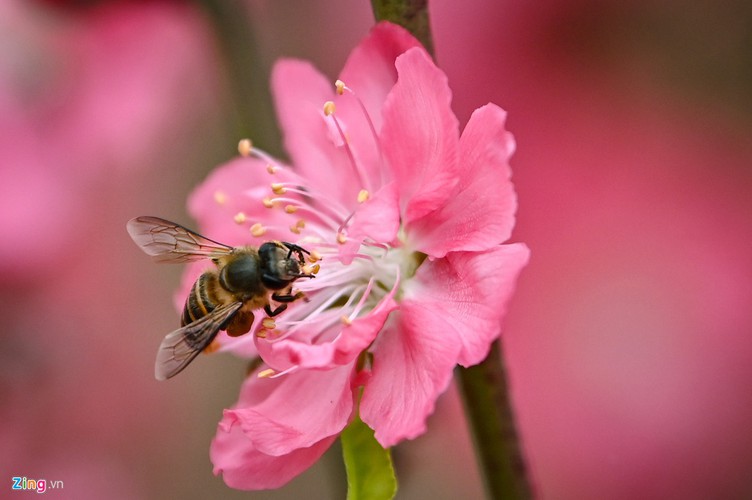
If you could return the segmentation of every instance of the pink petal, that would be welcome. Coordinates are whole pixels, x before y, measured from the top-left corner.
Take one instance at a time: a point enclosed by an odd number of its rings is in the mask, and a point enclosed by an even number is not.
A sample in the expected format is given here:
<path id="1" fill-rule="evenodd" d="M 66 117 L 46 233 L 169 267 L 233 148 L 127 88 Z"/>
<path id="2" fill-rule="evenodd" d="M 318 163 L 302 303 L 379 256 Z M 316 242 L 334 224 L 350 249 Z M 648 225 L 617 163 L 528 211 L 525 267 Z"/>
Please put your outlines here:
<path id="1" fill-rule="evenodd" d="M 445 74 L 437 68 L 422 48 L 412 48 L 397 58 L 398 81 L 386 99 L 383 109 L 384 122 L 380 137 L 384 153 L 390 164 L 399 192 L 404 224 L 412 222 L 444 204 L 451 194 L 458 180 L 457 152 L 459 139 L 458 122 L 451 109 L 451 94 Z"/>
<path id="2" fill-rule="evenodd" d="M 352 51 L 340 76 L 351 91 L 336 99 L 338 117 L 346 125 L 349 143 L 357 162 L 367 178 L 364 188 L 375 191 L 389 180 L 379 143 L 376 136 L 382 125 L 382 107 L 387 95 L 397 80 L 395 61 L 397 57 L 411 47 L 419 46 L 419 42 L 401 27 L 388 23 L 380 23 L 372 29 L 368 36 Z"/>
<path id="3" fill-rule="evenodd" d="M 396 238 L 400 223 L 400 217 L 397 186 L 393 183 L 389 183 L 358 207 L 353 218 L 352 224 L 348 232 L 348 237 L 360 241 L 368 237 L 375 242 L 390 243 Z"/>
<path id="4" fill-rule="evenodd" d="M 444 259 L 424 262 L 410 282 L 406 284 L 397 322 L 386 327 L 375 343 L 372 374 L 364 390 L 360 406 L 361 419 L 374 429 L 377 440 L 385 447 L 394 445 L 403 439 L 412 439 L 425 431 L 427 418 L 433 411 L 436 398 L 445 390 L 451 378 L 453 368 L 458 361 L 465 366 L 477 363 L 486 356 L 492 340 L 498 336 L 506 301 L 512 292 L 517 275 L 528 259 L 528 248 L 521 244 L 504 245 L 483 253 L 451 253 Z"/>
<path id="5" fill-rule="evenodd" d="M 272 86 L 279 122 L 283 132 L 285 145 L 298 172 L 307 179 L 308 185 L 337 200 L 351 200 L 354 205 L 359 190 L 363 187 L 357 177 L 342 141 L 333 125 L 330 117 L 325 117 L 323 110 L 324 103 L 335 99 L 334 82 L 328 80 L 309 63 L 290 59 L 277 62 L 274 67 L 272 75 Z"/>
<path id="6" fill-rule="evenodd" d="M 388 183 L 375 194 L 371 194 L 369 199 L 363 203 L 357 205 L 351 222 L 347 230 L 347 242 L 338 246 L 339 254 L 339 259 L 343 264 L 348 265 L 353 261 L 363 241 L 367 239 L 380 243 L 391 243 L 396 239 L 400 224 L 400 215 L 397 189 L 395 183 Z"/>
<path id="7" fill-rule="evenodd" d="M 225 421 L 239 425 L 256 450 L 268 455 L 281 456 L 301 448 L 306 448 L 325 438 L 339 433 L 347 423 L 352 412 L 353 396 L 350 384 L 353 366 L 346 365 L 330 370 L 298 370 L 274 379 L 250 376 L 243 385 L 240 400 L 236 408 L 225 411 Z"/>
<path id="8" fill-rule="evenodd" d="M 336 436 L 325 438 L 309 447 L 297 449 L 286 455 L 280 456 L 270 456 L 257 450 L 232 417 L 225 417 L 219 424 L 217 433 L 211 445 L 210 454 L 215 476 L 221 474 L 226 484 L 233 488 L 247 490 L 274 489 L 282 486 L 314 464 L 335 440 Z"/>
<path id="9" fill-rule="evenodd" d="M 383 22 L 373 27 L 368 35 L 351 53 L 340 75 L 340 79 L 344 81 L 356 94 L 364 104 L 371 118 L 376 130 L 380 130 L 382 121 L 381 109 L 387 95 L 397 81 L 397 71 L 395 67 L 395 59 L 410 48 L 420 46 L 419 42 L 403 28 L 394 24 Z M 352 114 L 352 121 L 357 121 L 358 117 Z"/>
<path id="10" fill-rule="evenodd" d="M 489 104 L 474 111 L 461 137 L 459 145 L 462 170 L 455 192 L 446 205 L 411 224 L 407 231 L 414 246 L 419 250 L 433 257 L 442 257 L 451 251 L 470 250 L 476 251 L 485 250 L 496 246 L 509 238 L 515 221 L 514 216 L 517 204 L 513 186 L 510 180 L 511 171 L 507 160 L 514 150 L 514 140 L 506 130 L 504 125 L 506 113 L 496 105 Z"/>
<path id="11" fill-rule="evenodd" d="M 458 363 L 464 366 L 470 366 L 478 363 L 487 355 L 491 342 L 497 338 L 501 331 L 501 323 L 506 310 L 506 304 L 513 293 L 518 275 L 529 259 L 529 249 L 523 244 L 501 245 L 485 252 L 455 252 L 448 254 L 446 258 L 426 262 L 419 268 L 410 284 L 409 300 L 419 302 L 426 308 L 441 311 L 442 322 L 447 323 L 444 332 L 450 333 L 453 342 L 459 342 L 461 346 Z"/>
<path id="12" fill-rule="evenodd" d="M 451 326 L 444 318 L 442 309 L 412 301 L 403 302 L 398 320 L 383 330 L 373 349 L 374 356 L 371 376 L 365 387 L 360 404 L 361 419 L 375 430 L 375 436 L 382 446 L 390 447 L 405 439 L 414 438 L 426 431 L 426 418 L 433 412 L 436 398 L 446 389 L 451 379 L 460 346 L 451 336 Z"/>
<path id="13" fill-rule="evenodd" d="M 189 227 L 210 238 L 229 245 L 258 245 L 270 239 L 288 239 L 290 233 L 286 230 L 290 223 L 287 215 L 281 210 L 270 210 L 261 203 L 264 197 L 271 195 L 270 184 L 282 180 L 286 169 L 281 171 L 273 179 L 267 172 L 265 162 L 252 158 L 237 158 L 215 169 L 200 186 L 196 188 L 190 196 L 188 202 L 189 213 L 198 221 L 198 227 Z M 285 230 L 273 230 L 259 237 L 254 237 L 249 230 L 251 225 L 262 220 L 265 226 L 279 226 Z M 246 221 L 239 224 L 234 217 L 241 212 L 245 215 Z M 211 228 L 211 231 L 204 232 L 204 228 Z"/>

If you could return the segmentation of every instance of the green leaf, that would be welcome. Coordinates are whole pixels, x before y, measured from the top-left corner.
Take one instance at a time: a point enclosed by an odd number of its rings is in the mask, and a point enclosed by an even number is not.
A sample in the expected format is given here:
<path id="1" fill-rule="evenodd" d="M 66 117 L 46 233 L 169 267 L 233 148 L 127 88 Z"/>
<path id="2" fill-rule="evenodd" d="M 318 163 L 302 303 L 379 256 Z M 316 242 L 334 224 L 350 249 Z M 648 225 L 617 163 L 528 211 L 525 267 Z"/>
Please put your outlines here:
<path id="1" fill-rule="evenodd" d="M 347 500 L 379 500 L 392 499 L 397 491 L 397 483 L 389 449 L 384 449 L 375 439 L 373 431 L 357 417 L 344 430 L 341 435 L 344 460 L 347 474 L 348 489 Z"/>

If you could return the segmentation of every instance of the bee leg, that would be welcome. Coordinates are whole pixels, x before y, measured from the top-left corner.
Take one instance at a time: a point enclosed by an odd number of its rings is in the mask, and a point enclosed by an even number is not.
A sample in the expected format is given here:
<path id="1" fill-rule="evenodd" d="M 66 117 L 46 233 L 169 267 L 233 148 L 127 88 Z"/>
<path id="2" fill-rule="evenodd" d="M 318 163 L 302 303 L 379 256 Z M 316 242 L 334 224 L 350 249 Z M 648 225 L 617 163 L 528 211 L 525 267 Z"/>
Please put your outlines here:
<path id="1" fill-rule="evenodd" d="M 308 301 L 305 295 L 302 291 L 299 291 L 294 294 L 288 293 L 279 294 L 274 292 L 271 297 L 274 301 L 281 304 L 274 309 L 270 309 L 272 307 L 268 304 L 263 307 L 269 317 L 273 317 L 276 316 L 287 309 L 287 304 L 299 299 L 302 298 Z"/>
<path id="2" fill-rule="evenodd" d="M 284 303 L 289 303 L 299 299 L 305 297 L 305 294 L 301 291 L 296 292 L 298 293 L 292 294 L 288 293 L 284 294 L 277 294 L 276 292 L 272 294 L 272 299 L 277 302 Z"/>
<path id="3" fill-rule="evenodd" d="M 250 331 L 252 325 L 254 320 L 254 316 L 252 312 L 248 311 L 239 311 L 226 327 L 226 333 L 232 337 L 240 336 Z"/>
<path id="4" fill-rule="evenodd" d="M 264 306 L 265 313 L 266 312 L 269 318 L 270 317 L 274 317 L 278 315 L 287 309 L 287 304 L 282 304 L 277 307 L 273 310 L 271 308 L 269 304 L 268 304 Z"/>

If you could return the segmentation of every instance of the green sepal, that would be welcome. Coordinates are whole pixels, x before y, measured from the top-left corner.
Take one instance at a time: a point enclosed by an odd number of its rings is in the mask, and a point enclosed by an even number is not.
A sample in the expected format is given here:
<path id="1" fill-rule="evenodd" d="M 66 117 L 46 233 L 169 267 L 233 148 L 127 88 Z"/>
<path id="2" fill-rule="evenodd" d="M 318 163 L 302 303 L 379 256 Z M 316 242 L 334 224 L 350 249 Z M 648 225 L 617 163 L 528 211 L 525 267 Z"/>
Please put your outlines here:
<path id="1" fill-rule="evenodd" d="M 341 435 L 341 440 L 347 476 L 348 489 L 347 500 L 388 500 L 395 497 L 397 490 L 397 482 L 391 458 L 390 450 L 382 447 L 374 437 L 374 431 L 365 424 L 357 416 L 344 430 Z"/>

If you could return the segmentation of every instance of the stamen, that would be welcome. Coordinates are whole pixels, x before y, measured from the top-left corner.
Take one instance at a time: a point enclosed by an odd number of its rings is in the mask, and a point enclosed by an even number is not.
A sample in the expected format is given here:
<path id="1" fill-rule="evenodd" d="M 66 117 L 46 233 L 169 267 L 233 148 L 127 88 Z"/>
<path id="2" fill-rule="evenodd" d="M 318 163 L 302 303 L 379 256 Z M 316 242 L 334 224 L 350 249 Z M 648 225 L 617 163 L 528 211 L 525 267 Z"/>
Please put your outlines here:
<path id="1" fill-rule="evenodd" d="M 247 147 L 247 155 L 243 156 L 253 156 L 257 158 L 261 159 L 265 161 L 271 165 L 276 165 L 277 161 L 264 151 L 253 145 L 251 139 L 245 139 L 240 141 L 238 149 L 243 154 Z M 248 143 L 244 143 L 245 140 Z"/>
<path id="2" fill-rule="evenodd" d="M 268 173 L 273 175 L 276 174 L 277 171 L 279 171 L 280 167 L 274 165 L 270 163 L 269 163 L 266 168 Z"/>
<path id="3" fill-rule="evenodd" d="M 381 177 L 382 186 L 385 181 L 384 176 L 385 170 L 386 172 L 384 157 L 383 153 L 375 126 L 363 102 L 353 90 L 345 85 L 340 79 L 335 84 L 338 94 L 342 95 L 346 91 L 350 93 L 356 100 L 365 118 L 370 130 L 373 139 L 379 154 L 379 158 L 380 166 L 379 170 Z M 342 84 L 342 90 L 340 90 L 339 82 Z"/>
<path id="4" fill-rule="evenodd" d="M 313 208 L 308 205 L 300 205 L 301 201 L 292 198 L 284 197 L 279 197 L 270 200 L 271 203 L 280 203 L 285 202 L 289 204 L 286 206 L 294 207 L 294 210 L 288 211 L 286 207 L 285 211 L 290 214 L 299 211 L 310 214 L 329 226 L 331 228 L 339 227 L 335 218 L 339 219 L 341 215 L 331 208 L 325 206 L 322 208 L 327 208 L 333 215 L 333 217 L 327 214 L 322 210 L 318 210 Z M 288 192 L 295 192 L 295 189 L 288 189 Z"/>
<path id="5" fill-rule="evenodd" d="M 324 194 L 308 186 L 302 187 L 302 185 L 288 182 L 278 184 L 285 188 L 285 193 L 292 193 L 299 194 L 303 199 L 283 198 L 274 201 L 283 201 L 291 203 L 305 209 L 305 204 L 309 207 L 309 212 L 316 214 L 321 214 L 325 211 L 329 213 L 334 219 L 341 220 L 349 210 L 337 200 L 332 199 L 330 195 Z M 332 223 L 330 227 L 337 227 L 337 223 Z"/>
<path id="6" fill-rule="evenodd" d="M 268 377 L 273 379 L 287 374 L 297 371 L 298 367 L 299 366 L 295 365 L 287 369 L 280 372 L 278 372 Z"/>
<path id="7" fill-rule="evenodd" d="M 369 199 L 370 195 L 369 191 L 362 189 L 359 193 L 357 199 L 358 203 L 363 203 Z"/>
<path id="8" fill-rule="evenodd" d="M 266 228 L 260 223 L 256 223 L 251 226 L 250 231 L 253 236 L 258 237 L 263 236 L 266 232 Z"/>
<path id="9" fill-rule="evenodd" d="M 342 233 L 348 224 L 355 214 L 355 211 L 352 211 L 344 220 L 339 226 L 337 230 L 338 230 L 338 233 Z M 338 238 L 338 243 L 339 241 L 339 236 Z M 342 243 L 344 242 L 339 242 Z"/>
<path id="10" fill-rule="evenodd" d="M 336 107 L 333 101 L 327 101 L 326 103 L 325 101 L 323 108 L 325 116 L 330 116 L 334 114 L 336 110 Z"/>
<path id="11" fill-rule="evenodd" d="M 286 188 L 285 188 L 283 183 L 271 183 L 271 188 L 274 193 L 278 195 L 284 194 L 286 192 Z"/>
<path id="12" fill-rule="evenodd" d="M 346 87 L 345 83 L 341 80 L 337 79 L 335 82 L 336 93 L 339 95 L 343 95 L 346 88 Z"/>
<path id="13" fill-rule="evenodd" d="M 298 209 L 298 207 L 294 205 L 289 204 L 285 206 L 284 211 L 289 214 L 295 213 Z"/>
<path id="14" fill-rule="evenodd" d="M 220 205 L 224 205 L 227 201 L 227 195 L 223 192 L 219 190 L 216 190 L 214 194 L 214 199 L 216 203 Z"/>
<path id="15" fill-rule="evenodd" d="M 345 234 L 341 232 L 338 232 L 336 239 L 337 243 L 342 244 L 344 244 L 347 240 L 347 238 Z"/>
<path id="16" fill-rule="evenodd" d="M 314 263 L 322 259 L 321 255 L 318 251 L 314 250 L 312 251 L 311 251 L 308 257 L 308 260 L 312 263 Z"/>
<path id="17" fill-rule="evenodd" d="M 246 221 L 246 216 L 243 212 L 239 212 L 234 216 L 234 220 L 237 224 L 241 224 Z"/>
<path id="18" fill-rule="evenodd" d="M 373 287 L 374 281 L 373 276 L 369 281 L 369 282 L 364 291 L 358 303 L 353 310 L 347 319 L 351 320 L 355 319 L 362 309 Z"/>
<path id="19" fill-rule="evenodd" d="M 262 327 L 268 330 L 272 330 L 276 328 L 276 325 L 275 320 L 269 317 L 265 317 L 262 321 Z"/>
<path id="20" fill-rule="evenodd" d="M 267 197 L 266 197 L 262 199 L 262 201 L 263 205 L 267 208 L 272 208 L 276 205 L 274 205 L 274 202 L 271 198 Z"/>
<path id="21" fill-rule="evenodd" d="M 306 266 L 304 268 L 306 273 L 308 274 L 312 274 L 317 275 L 320 270 L 320 265 L 318 264 L 314 264 L 314 265 L 310 267 Z"/>
<path id="22" fill-rule="evenodd" d="M 346 326 L 350 326 L 352 324 L 352 320 L 347 316 L 343 315 L 340 318 L 341 322 Z"/>
<path id="23" fill-rule="evenodd" d="M 258 378 L 267 378 L 277 373 L 275 370 L 271 369 L 267 369 L 260 371 L 257 375 Z"/>
<path id="24" fill-rule="evenodd" d="M 241 156 L 246 157 L 250 156 L 251 152 L 253 149 L 252 141 L 246 138 L 239 141 L 238 147 L 238 151 Z"/>
<path id="25" fill-rule="evenodd" d="M 330 296 L 312 311 L 305 313 L 301 310 L 305 319 L 298 321 L 293 321 L 287 320 L 283 322 L 286 327 L 285 331 L 280 336 L 268 341 L 274 343 L 282 340 L 293 334 L 302 327 L 310 328 L 312 324 L 322 321 L 329 322 L 330 320 L 323 312 L 328 311 L 331 306 L 343 297 L 350 295 L 347 302 L 344 307 L 347 307 L 352 301 L 353 293 L 357 288 L 353 286 L 346 286 L 338 289 Z M 349 281 L 343 281 L 344 284 Z"/>
<path id="26" fill-rule="evenodd" d="M 332 119 L 343 142 L 345 150 L 350 160 L 351 165 L 359 180 L 361 185 L 369 186 L 367 177 L 357 163 L 348 139 L 345 134 L 338 119 L 334 113 L 335 109 L 333 102 L 329 101 L 324 105 L 324 114 Z"/>

